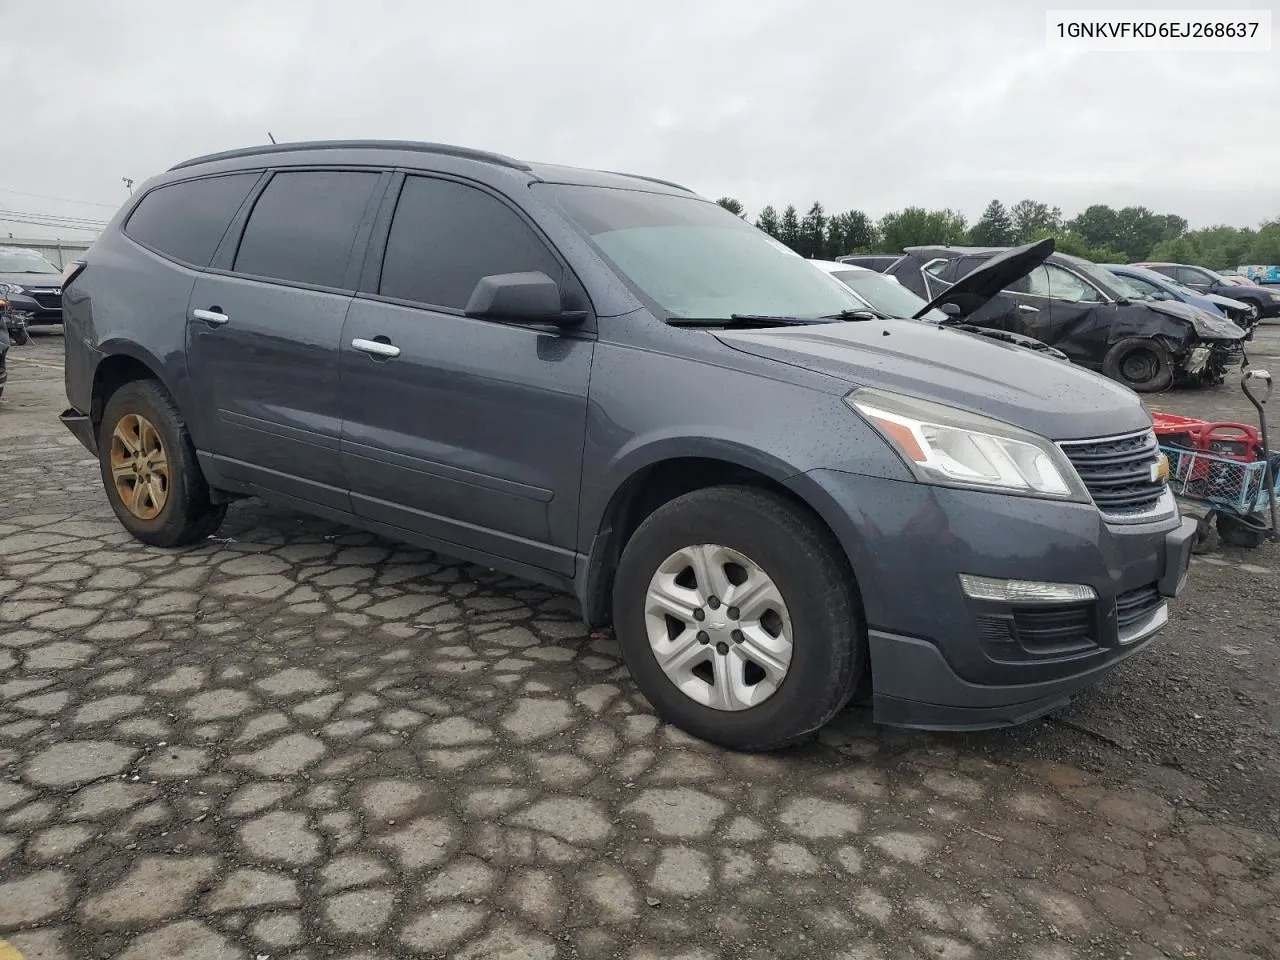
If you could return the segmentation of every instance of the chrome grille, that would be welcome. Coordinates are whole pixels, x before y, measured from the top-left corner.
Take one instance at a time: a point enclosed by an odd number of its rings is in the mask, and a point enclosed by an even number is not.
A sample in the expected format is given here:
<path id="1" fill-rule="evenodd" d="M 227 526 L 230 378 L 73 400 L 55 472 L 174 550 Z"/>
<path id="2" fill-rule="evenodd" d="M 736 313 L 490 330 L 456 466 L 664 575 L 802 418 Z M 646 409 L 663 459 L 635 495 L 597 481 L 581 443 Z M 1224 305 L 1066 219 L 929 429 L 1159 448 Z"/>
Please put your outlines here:
<path id="1" fill-rule="evenodd" d="M 1081 441 L 1066 441 L 1059 444 L 1074 467 L 1098 508 L 1106 515 L 1120 519 L 1131 519 L 1149 512 L 1158 507 L 1167 490 L 1167 480 L 1152 481 L 1152 469 L 1159 461 L 1160 453 L 1154 431 L 1147 431 L 1115 437 Z"/>

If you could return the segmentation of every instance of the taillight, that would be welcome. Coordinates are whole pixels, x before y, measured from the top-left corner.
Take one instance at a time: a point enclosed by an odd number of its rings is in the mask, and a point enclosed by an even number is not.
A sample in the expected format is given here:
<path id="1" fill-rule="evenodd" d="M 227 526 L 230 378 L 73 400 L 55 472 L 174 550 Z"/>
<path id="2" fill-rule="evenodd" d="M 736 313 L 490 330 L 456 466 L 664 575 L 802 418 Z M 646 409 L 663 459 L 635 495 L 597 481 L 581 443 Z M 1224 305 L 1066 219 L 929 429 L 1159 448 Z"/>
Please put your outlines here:
<path id="1" fill-rule="evenodd" d="M 82 259 L 74 261 L 65 268 L 62 276 L 61 283 L 64 293 L 66 289 L 80 274 L 85 269 L 87 262 Z"/>

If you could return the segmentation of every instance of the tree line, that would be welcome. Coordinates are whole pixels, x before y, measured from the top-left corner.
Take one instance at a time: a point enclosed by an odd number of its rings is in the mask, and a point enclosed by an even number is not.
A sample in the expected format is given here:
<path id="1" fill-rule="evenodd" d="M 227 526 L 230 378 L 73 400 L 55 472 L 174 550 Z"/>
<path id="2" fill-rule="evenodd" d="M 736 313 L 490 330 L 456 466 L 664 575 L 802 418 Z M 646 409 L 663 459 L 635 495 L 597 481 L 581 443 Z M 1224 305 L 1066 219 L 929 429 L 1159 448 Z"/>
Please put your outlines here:
<path id="1" fill-rule="evenodd" d="M 875 219 L 859 209 L 829 215 L 821 202 L 814 202 L 803 215 L 790 203 L 780 211 L 772 205 L 765 206 L 754 220 L 756 226 L 808 259 L 830 259 L 854 253 L 899 253 L 907 246 L 940 244 L 990 246 L 1015 245 L 1054 236 L 1057 250 L 1102 263 L 1169 261 L 1198 264 L 1214 269 L 1232 269 L 1243 264 L 1280 264 L 1280 217 L 1263 222 L 1257 229 L 1220 225 L 1190 231 L 1187 220 L 1174 214 L 1158 214 L 1140 205 L 1117 209 L 1104 204 L 1092 205 L 1073 218 L 1065 219 L 1060 208 L 1027 198 L 1007 207 L 999 200 L 992 200 L 977 221 L 969 225 L 963 213 L 950 209 L 931 210 L 910 206 Z M 745 220 L 747 212 L 739 200 L 724 196 L 716 202 Z"/>

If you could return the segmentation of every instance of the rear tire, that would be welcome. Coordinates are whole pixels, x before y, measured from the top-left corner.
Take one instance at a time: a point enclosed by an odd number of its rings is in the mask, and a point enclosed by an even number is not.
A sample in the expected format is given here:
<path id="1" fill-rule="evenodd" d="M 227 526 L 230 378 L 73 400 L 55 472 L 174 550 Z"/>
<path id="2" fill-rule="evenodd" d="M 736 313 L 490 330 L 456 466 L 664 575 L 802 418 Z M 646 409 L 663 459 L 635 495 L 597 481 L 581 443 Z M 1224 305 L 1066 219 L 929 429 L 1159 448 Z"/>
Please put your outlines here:
<path id="1" fill-rule="evenodd" d="M 867 670 L 866 634 L 847 563 L 832 537 L 807 513 L 783 497 L 752 488 L 723 486 L 694 491 L 660 507 L 639 526 L 623 550 L 613 585 L 614 631 L 637 686 L 664 720 L 699 738 L 737 751 L 776 750 L 808 738 L 845 705 Z M 688 601 L 675 617 L 658 597 Z"/>
<path id="2" fill-rule="evenodd" d="M 126 383 L 108 399 L 98 433 L 98 450 L 102 478 L 112 509 L 124 527 L 139 541 L 158 547 L 177 547 L 200 542 L 216 531 L 226 513 L 226 505 L 211 503 L 209 487 L 200 468 L 186 426 L 170 396 L 155 380 L 142 380 Z"/>
<path id="3" fill-rule="evenodd" d="M 1140 393 L 1152 393 L 1168 389 L 1173 381 L 1173 364 L 1168 352 L 1160 343 L 1148 338 L 1127 338 L 1115 344 L 1107 353 L 1103 360 L 1102 369 L 1104 376 L 1117 381 Z"/>

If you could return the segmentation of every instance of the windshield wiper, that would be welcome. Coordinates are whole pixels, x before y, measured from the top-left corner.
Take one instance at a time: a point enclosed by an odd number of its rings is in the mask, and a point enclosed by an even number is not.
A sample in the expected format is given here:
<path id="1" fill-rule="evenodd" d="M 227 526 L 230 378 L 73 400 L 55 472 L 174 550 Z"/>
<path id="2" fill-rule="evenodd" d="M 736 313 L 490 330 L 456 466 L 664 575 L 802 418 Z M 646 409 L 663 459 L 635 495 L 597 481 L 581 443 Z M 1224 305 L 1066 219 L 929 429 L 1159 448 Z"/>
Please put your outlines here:
<path id="1" fill-rule="evenodd" d="M 821 323 L 826 322 L 826 318 L 808 318 L 792 316 L 753 315 L 747 314 L 734 314 L 727 318 L 701 318 L 671 317 L 666 322 L 672 326 L 702 328 L 759 327 L 775 327 Z"/>
<path id="2" fill-rule="evenodd" d="M 890 315 L 870 308 L 861 308 L 859 309 L 845 309 L 833 314 L 823 316 L 821 319 L 853 321 L 869 321 L 879 319 L 897 319 Z"/>

